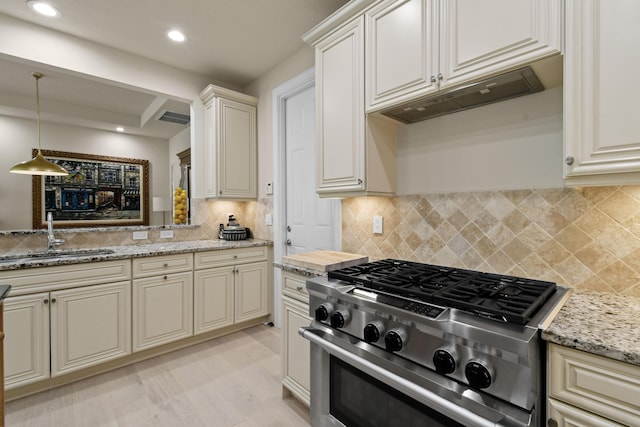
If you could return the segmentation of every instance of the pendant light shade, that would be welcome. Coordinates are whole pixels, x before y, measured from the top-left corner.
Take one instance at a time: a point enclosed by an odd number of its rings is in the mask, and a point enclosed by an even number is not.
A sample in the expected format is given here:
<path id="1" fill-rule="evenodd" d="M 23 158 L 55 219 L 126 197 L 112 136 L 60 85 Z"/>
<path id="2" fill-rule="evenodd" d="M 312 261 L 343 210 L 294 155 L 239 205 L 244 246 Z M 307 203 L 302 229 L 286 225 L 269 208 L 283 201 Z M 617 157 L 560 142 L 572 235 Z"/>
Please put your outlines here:
<path id="1" fill-rule="evenodd" d="M 41 152 L 40 133 L 40 114 L 39 91 L 38 80 L 42 77 L 42 73 L 33 72 L 32 75 L 36 81 L 36 103 L 37 125 L 37 132 L 38 150 L 37 154 L 33 159 L 19 163 L 12 167 L 9 172 L 18 174 L 39 175 L 66 176 L 69 173 L 62 167 L 45 159 Z"/>

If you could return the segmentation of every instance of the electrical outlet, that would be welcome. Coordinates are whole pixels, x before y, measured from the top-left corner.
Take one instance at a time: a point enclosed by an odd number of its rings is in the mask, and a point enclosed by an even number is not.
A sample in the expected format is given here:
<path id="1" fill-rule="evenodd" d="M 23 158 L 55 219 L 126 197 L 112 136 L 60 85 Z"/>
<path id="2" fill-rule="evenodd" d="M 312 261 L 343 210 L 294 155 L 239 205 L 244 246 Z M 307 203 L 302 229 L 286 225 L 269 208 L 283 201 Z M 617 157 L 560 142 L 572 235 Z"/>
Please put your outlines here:
<path id="1" fill-rule="evenodd" d="M 160 233 L 160 238 L 172 238 L 174 237 L 174 233 L 173 230 L 161 230 Z"/>
<path id="2" fill-rule="evenodd" d="M 373 233 L 376 234 L 382 234 L 383 232 L 383 217 L 381 216 L 374 216 L 373 219 Z"/>
<path id="3" fill-rule="evenodd" d="M 273 186 L 272 182 L 267 182 L 266 185 L 266 195 L 273 195 Z"/>
<path id="4" fill-rule="evenodd" d="M 146 231 L 134 231 L 133 234 L 133 240 L 144 240 L 148 239 L 148 232 Z"/>
<path id="5" fill-rule="evenodd" d="M 265 214 L 265 223 L 268 227 L 269 226 L 273 225 L 273 221 L 272 214 L 268 213 L 269 214 Z"/>

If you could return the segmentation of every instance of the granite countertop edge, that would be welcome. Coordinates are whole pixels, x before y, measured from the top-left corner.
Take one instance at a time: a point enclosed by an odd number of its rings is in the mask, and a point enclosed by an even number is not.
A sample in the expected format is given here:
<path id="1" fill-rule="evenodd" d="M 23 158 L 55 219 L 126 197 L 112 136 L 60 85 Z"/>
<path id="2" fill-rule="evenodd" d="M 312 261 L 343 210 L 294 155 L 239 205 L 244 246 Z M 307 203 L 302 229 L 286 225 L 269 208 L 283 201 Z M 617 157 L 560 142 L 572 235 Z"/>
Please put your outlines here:
<path id="1" fill-rule="evenodd" d="M 610 293 L 590 292 L 576 290 L 570 297 L 551 323 L 548 328 L 542 331 L 542 338 L 549 342 L 601 356 L 611 359 L 640 366 L 640 308 L 640 297 Z"/>
<path id="2" fill-rule="evenodd" d="M 104 249 L 113 251 L 113 253 L 105 254 L 96 254 L 66 258 L 58 258 L 36 259 L 14 263 L 10 262 L 0 263 L 0 271 L 20 270 L 24 269 L 60 265 L 78 264 L 94 262 L 146 257 L 151 256 L 168 255 L 192 252 L 198 252 L 266 246 L 272 246 L 273 242 L 269 240 L 251 239 L 237 241 L 215 240 L 206 240 L 142 244 L 115 246 L 102 246 L 98 248 L 85 248 L 89 249 Z"/>
<path id="3" fill-rule="evenodd" d="M 295 265 L 285 263 L 273 262 L 274 267 L 279 268 L 284 271 L 286 271 L 298 274 L 308 277 L 313 277 L 322 276 L 327 274 L 326 272 L 307 268 Z"/>

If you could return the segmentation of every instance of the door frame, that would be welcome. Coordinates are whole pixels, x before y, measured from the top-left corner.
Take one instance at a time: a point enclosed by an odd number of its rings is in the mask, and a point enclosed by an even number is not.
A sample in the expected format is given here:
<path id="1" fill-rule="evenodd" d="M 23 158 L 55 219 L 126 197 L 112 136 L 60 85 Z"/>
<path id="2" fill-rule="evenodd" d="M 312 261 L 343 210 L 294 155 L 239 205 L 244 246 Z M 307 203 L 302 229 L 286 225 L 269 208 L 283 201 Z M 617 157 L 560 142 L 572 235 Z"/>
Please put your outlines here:
<path id="1" fill-rule="evenodd" d="M 315 68 L 311 67 L 277 87 L 272 91 L 272 102 L 273 122 L 272 126 L 273 166 L 273 207 L 274 263 L 281 263 L 281 258 L 286 252 L 286 232 L 285 228 L 286 210 L 286 134 L 285 130 L 286 122 L 286 103 L 287 99 L 315 85 Z M 274 268 L 274 324 L 280 328 L 281 268 Z M 334 237 L 336 242 L 341 242 L 341 210 L 338 203 L 335 215 Z"/>

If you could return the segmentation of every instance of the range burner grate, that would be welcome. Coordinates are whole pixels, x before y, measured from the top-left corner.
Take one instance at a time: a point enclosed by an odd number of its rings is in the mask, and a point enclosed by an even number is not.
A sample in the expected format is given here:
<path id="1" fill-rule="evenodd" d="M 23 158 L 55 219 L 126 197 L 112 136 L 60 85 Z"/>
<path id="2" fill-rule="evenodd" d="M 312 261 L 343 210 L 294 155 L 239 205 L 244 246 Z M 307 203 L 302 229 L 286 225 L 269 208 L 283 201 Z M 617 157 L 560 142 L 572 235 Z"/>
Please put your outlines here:
<path id="1" fill-rule="evenodd" d="M 448 267 L 391 259 L 387 259 L 329 272 L 329 278 L 339 279 L 366 288 L 421 301 L 459 309 L 494 319 L 522 325 L 526 324 L 555 291 L 555 283 Z"/>

